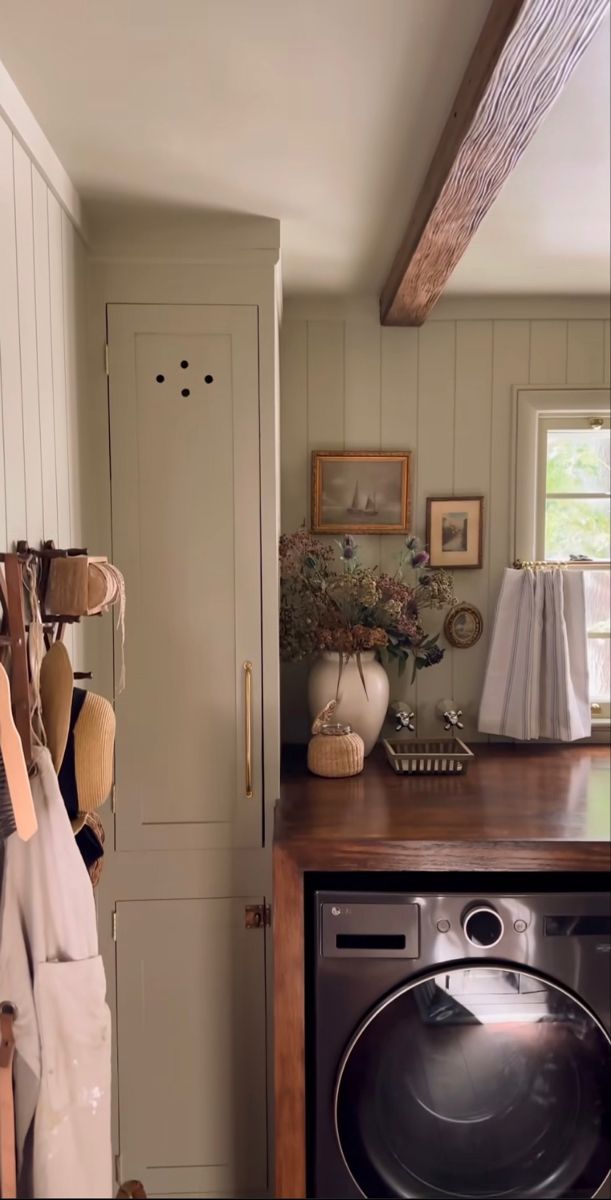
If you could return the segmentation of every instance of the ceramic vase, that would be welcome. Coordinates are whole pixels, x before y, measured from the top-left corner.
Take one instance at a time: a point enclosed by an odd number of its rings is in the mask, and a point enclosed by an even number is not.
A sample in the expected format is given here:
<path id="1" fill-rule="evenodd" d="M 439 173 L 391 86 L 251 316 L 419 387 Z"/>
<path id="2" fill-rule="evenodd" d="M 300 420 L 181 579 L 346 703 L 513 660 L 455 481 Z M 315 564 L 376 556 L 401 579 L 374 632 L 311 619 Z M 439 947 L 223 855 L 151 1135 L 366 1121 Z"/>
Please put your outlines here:
<path id="1" fill-rule="evenodd" d="M 310 714 L 312 721 L 331 699 L 337 698 L 338 703 L 333 716 L 333 722 L 349 725 L 363 739 L 365 756 L 370 753 L 377 741 L 387 712 L 389 700 L 389 681 L 385 670 L 377 659 L 374 651 L 361 652 L 361 665 L 367 691 L 365 692 L 355 656 L 346 657 L 338 689 L 339 657 L 338 652 L 323 652 L 310 669 L 308 684 L 308 698 Z"/>

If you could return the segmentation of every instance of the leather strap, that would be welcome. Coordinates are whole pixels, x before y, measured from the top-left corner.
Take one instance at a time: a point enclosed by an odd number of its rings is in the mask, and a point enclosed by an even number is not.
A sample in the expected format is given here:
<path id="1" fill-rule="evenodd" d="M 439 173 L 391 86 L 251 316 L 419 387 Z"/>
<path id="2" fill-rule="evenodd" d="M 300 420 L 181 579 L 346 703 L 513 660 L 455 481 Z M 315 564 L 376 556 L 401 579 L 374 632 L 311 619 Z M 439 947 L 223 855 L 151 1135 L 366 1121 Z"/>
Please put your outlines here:
<path id="1" fill-rule="evenodd" d="M 15 1046 L 13 1026 L 16 1011 L 13 1005 L 5 1002 L 0 1005 L 0 1195 L 3 1200 L 15 1200 L 17 1195 L 16 1182 L 15 1126 L 12 1068 Z"/>

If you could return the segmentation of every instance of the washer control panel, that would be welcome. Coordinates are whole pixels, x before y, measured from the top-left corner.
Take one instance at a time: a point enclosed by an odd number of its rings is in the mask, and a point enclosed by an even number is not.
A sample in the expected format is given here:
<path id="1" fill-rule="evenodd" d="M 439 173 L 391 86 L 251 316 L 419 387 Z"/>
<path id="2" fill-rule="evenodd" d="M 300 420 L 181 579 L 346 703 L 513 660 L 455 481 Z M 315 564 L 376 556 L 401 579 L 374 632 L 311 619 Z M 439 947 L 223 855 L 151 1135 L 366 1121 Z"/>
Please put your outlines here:
<path id="1" fill-rule="evenodd" d="M 412 902 L 392 902 L 383 901 L 376 903 L 325 903 L 321 905 L 322 925 L 321 952 L 325 958 L 357 957 L 374 958 L 400 958 L 415 959 L 419 957 L 419 905 Z"/>
<path id="2" fill-rule="evenodd" d="M 402 959 L 428 962 L 503 956 L 525 962 L 551 955 L 550 970 L 560 954 L 573 960 L 576 943 L 587 957 L 609 953 L 611 945 L 611 923 L 608 894 L 542 894 L 507 896 L 458 893 L 407 895 L 400 893 L 357 893 L 320 891 L 317 895 L 317 952 L 324 958 Z"/>

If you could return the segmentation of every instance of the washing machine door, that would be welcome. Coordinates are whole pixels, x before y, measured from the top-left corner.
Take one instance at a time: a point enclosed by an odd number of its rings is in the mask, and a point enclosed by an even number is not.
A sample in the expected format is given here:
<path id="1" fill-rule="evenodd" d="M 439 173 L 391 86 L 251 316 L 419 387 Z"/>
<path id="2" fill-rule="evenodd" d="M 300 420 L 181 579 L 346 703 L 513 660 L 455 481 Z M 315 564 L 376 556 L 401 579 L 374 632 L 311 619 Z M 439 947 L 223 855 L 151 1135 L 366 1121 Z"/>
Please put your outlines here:
<path id="1" fill-rule="evenodd" d="M 504 967 L 455 965 L 394 992 L 370 1014 L 349 1043 L 340 1066 L 335 1094 L 336 1133 L 344 1160 L 358 1188 L 366 1197 L 593 1197 L 599 1192 L 610 1170 L 611 1109 L 609 1091 L 611 1076 L 611 1042 L 601 1023 L 573 996 L 543 978 Z"/>

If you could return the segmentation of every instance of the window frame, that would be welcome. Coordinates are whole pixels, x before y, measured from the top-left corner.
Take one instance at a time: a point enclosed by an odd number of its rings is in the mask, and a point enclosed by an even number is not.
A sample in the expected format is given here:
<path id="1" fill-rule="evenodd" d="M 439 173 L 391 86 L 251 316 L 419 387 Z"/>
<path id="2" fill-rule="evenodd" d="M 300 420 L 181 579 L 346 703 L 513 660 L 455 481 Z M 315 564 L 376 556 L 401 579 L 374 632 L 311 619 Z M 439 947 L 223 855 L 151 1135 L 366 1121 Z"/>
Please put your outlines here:
<path id="1" fill-rule="evenodd" d="M 611 407 L 611 393 L 608 387 L 575 387 L 571 385 L 543 386 L 524 385 L 513 388 L 513 455 L 511 467 L 511 560 L 538 561 L 543 558 L 547 459 L 547 431 L 551 428 L 582 428 L 584 421 L 592 417 L 602 417 L 608 427 Z M 610 704 L 597 705 L 593 702 L 593 734 L 602 733 L 607 741 L 611 728 Z M 598 561 L 590 565 L 588 569 L 611 570 L 611 562 Z M 575 564 L 577 570 L 583 565 Z"/>
<path id="2" fill-rule="evenodd" d="M 564 415 L 540 416 L 538 421 L 536 527 L 535 560 L 545 559 L 545 541 L 546 501 L 550 496 L 560 499 L 601 499 L 611 502 L 611 498 L 608 493 L 595 492 L 565 493 L 549 493 L 547 489 L 547 469 L 548 433 L 556 431 L 576 431 L 589 429 L 589 418 L 595 414 L 590 413 L 579 417 L 573 414 Z M 611 560 L 596 560 L 591 566 L 599 565 L 604 568 L 611 567 Z M 601 429 L 610 429 L 611 422 L 608 416 L 602 418 L 604 423 Z"/>

